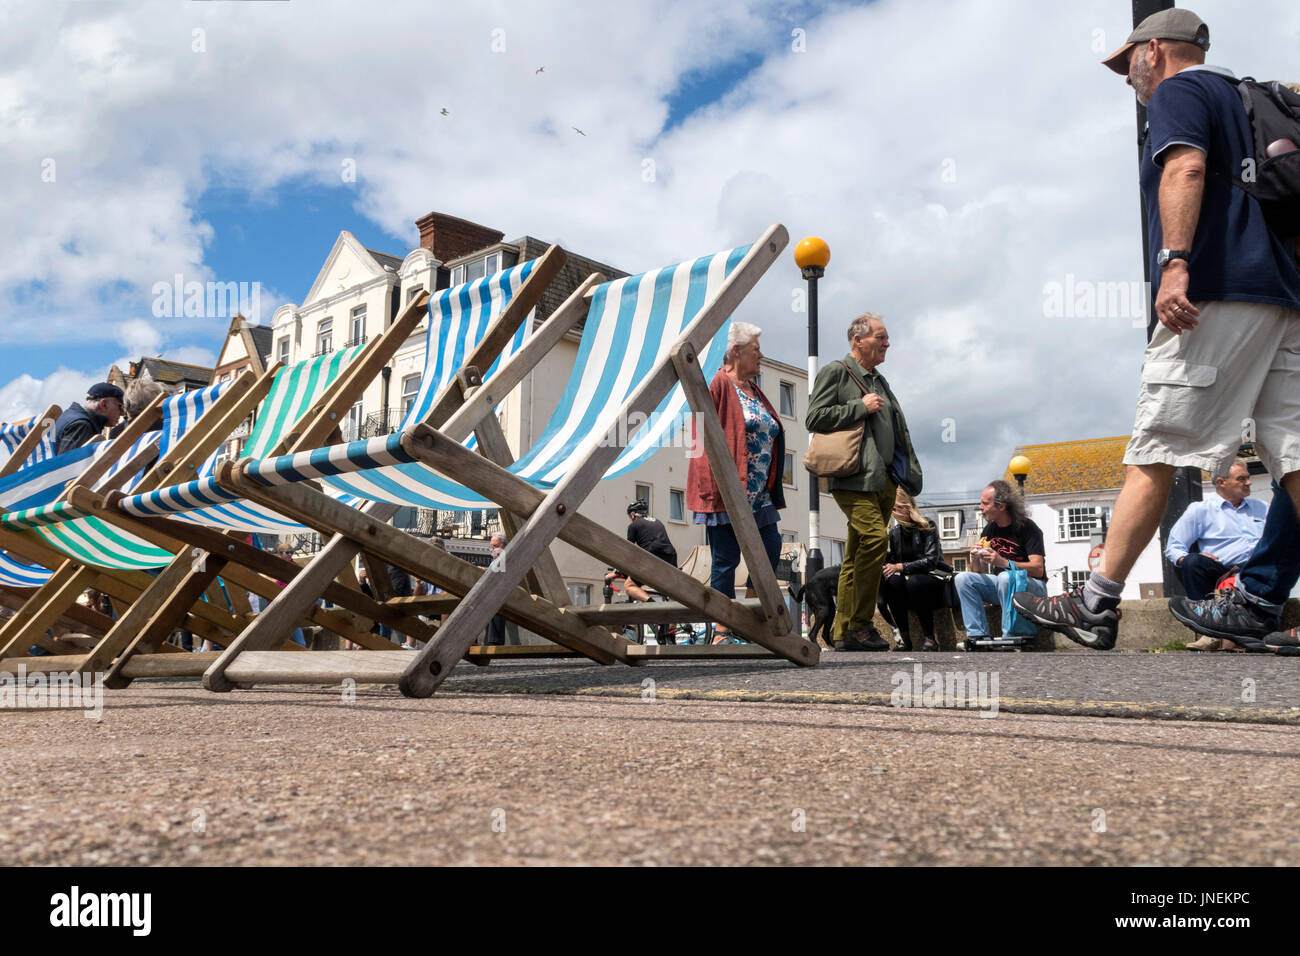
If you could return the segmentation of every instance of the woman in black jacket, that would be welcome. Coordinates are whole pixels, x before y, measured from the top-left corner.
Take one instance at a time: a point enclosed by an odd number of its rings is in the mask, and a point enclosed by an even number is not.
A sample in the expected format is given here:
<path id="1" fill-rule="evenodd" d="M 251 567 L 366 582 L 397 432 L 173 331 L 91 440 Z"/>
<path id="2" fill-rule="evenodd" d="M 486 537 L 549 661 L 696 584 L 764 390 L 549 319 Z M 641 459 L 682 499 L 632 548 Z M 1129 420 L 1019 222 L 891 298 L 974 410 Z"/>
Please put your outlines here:
<path id="1" fill-rule="evenodd" d="M 941 559 L 937 528 L 917 511 L 914 500 L 899 489 L 893 510 L 894 522 L 888 532 L 888 548 L 883 569 L 879 603 L 886 609 L 899 633 L 895 650 L 912 651 L 909 629 L 909 610 L 915 613 L 920 621 L 922 630 L 922 651 L 938 651 L 939 646 L 934 636 L 933 617 L 943 598 L 943 583 L 929 572 L 936 570 L 951 570 Z"/>

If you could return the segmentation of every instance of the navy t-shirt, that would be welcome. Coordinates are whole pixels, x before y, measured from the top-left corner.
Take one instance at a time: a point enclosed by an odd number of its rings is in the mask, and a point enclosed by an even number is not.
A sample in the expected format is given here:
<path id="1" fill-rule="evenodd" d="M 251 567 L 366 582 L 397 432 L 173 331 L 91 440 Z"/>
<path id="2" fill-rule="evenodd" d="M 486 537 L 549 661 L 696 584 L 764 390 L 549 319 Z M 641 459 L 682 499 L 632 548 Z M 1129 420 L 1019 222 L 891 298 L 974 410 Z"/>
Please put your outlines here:
<path id="1" fill-rule="evenodd" d="M 1158 193 L 1165 150 L 1178 144 L 1191 145 L 1205 152 L 1207 168 L 1202 204 L 1191 250 L 1188 297 L 1193 302 L 1213 300 L 1258 302 L 1300 309 L 1300 271 L 1295 264 L 1294 255 L 1269 231 L 1259 204 L 1244 191 L 1208 171 L 1214 168 L 1231 177 L 1240 177 L 1245 159 L 1255 159 L 1249 124 L 1236 83 L 1209 69 L 1190 68 L 1164 80 L 1155 91 L 1147 110 L 1149 133 L 1142 152 L 1141 185 L 1148 214 L 1153 296 L 1158 290 L 1162 271 L 1156 263 L 1157 252 L 1166 246 L 1160 224 Z"/>

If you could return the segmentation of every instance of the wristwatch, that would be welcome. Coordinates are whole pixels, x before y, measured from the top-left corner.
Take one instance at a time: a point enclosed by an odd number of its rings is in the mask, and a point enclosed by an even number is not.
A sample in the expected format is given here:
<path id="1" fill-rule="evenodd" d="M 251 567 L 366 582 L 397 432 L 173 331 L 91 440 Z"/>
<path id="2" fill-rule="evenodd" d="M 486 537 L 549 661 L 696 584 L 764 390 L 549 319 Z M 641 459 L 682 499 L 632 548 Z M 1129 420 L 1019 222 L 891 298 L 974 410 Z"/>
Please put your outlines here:
<path id="1" fill-rule="evenodd" d="M 1190 252 L 1182 250 L 1175 250 L 1164 248 L 1157 253 L 1157 261 L 1158 267 L 1162 269 L 1168 265 L 1171 260 L 1180 259 L 1190 262 Z"/>

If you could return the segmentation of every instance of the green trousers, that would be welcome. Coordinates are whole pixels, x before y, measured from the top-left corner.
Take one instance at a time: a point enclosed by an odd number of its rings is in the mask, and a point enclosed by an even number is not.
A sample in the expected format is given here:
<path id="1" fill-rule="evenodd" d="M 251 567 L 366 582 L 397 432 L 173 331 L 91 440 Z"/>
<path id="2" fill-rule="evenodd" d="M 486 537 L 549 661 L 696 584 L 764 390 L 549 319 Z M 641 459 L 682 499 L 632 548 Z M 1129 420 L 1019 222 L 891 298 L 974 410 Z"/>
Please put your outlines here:
<path id="1" fill-rule="evenodd" d="M 834 637 L 839 640 L 847 633 L 870 626 L 875 614 L 881 573 L 888 546 L 888 525 L 896 496 L 896 486 L 890 481 L 882 491 L 874 492 L 832 491 L 833 497 L 848 519 L 848 533 L 844 559 L 838 582 Z"/>

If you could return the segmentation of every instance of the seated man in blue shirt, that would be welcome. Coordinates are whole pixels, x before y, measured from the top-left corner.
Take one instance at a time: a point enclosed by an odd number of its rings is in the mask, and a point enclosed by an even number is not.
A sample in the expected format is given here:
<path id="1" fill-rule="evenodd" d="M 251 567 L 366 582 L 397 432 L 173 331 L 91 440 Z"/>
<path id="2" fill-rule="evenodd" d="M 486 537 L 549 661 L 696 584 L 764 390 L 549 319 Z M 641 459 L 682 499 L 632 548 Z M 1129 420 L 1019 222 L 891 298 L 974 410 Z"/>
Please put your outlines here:
<path id="1" fill-rule="evenodd" d="M 1166 556 L 1179 570 L 1189 600 L 1200 600 L 1210 596 L 1217 582 L 1237 566 L 1245 564 L 1260 539 L 1268 508 L 1262 501 L 1250 498 L 1250 475 L 1245 465 L 1237 463 L 1230 467 L 1228 477 L 1215 479 L 1217 497 L 1192 502 L 1169 532 Z M 1200 553 L 1191 553 L 1192 547 L 1197 547 Z"/>

